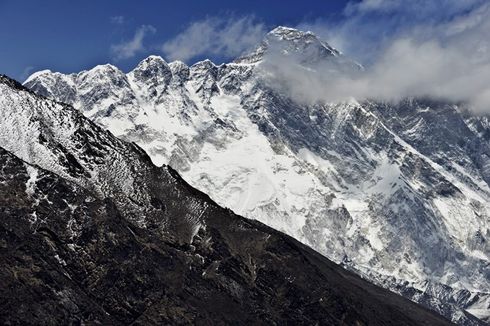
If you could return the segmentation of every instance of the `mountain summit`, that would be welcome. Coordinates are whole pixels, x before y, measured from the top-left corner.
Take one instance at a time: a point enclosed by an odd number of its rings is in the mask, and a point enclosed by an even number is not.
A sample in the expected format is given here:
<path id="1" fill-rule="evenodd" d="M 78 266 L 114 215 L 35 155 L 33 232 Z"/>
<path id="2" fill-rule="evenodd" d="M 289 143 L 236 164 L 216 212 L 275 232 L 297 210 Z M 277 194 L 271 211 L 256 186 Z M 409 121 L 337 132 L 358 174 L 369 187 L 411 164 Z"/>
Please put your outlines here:
<path id="1" fill-rule="evenodd" d="M 316 35 L 311 32 L 305 32 L 292 28 L 280 26 L 274 29 L 267 34 L 262 42 L 250 53 L 240 57 L 234 61 L 237 63 L 256 63 L 263 59 L 265 56 L 273 52 L 285 55 L 299 54 L 303 57 L 305 61 L 314 61 L 323 60 L 332 56 L 336 57 L 341 55 L 341 53 L 326 43 L 321 41 Z"/>

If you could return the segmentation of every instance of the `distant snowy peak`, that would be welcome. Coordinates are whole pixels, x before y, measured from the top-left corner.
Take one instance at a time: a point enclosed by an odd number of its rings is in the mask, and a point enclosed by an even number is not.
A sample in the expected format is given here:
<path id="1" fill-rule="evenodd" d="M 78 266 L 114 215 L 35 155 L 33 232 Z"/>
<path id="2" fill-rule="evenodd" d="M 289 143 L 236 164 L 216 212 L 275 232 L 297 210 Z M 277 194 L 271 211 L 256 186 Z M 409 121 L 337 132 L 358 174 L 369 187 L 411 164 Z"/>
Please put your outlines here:
<path id="1" fill-rule="evenodd" d="M 71 105 L 75 105 L 83 111 L 88 107 L 93 105 L 96 98 L 103 96 L 107 96 L 113 92 L 121 93 L 120 89 L 126 89 L 124 96 L 130 96 L 127 91 L 129 84 L 127 77 L 121 70 L 114 66 L 109 64 L 104 64 L 78 73 L 66 74 L 44 70 L 38 73 L 31 75 L 23 84 L 38 94 L 51 98 L 55 98 L 60 101 Z"/>
<path id="2" fill-rule="evenodd" d="M 169 67 L 172 73 L 173 79 L 173 81 L 181 85 L 189 79 L 190 71 L 189 67 L 183 62 L 181 61 L 174 61 L 169 64 Z"/>
<path id="3" fill-rule="evenodd" d="M 84 71 L 78 74 L 76 77 L 77 84 L 92 83 L 104 84 L 108 85 L 110 84 L 114 84 L 118 86 L 127 86 L 128 81 L 127 81 L 125 73 L 118 68 L 110 64 L 105 64 L 103 65 L 99 65 L 87 71 Z"/>
<path id="4" fill-rule="evenodd" d="M 336 56 L 340 55 L 340 52 L 325 42 L 321 41 L 315 34 L 310 31 L 302 31 L 292 28 L 287 27 L 279 26 L 267 34 L 266 38 L 271 42 L 282 42 L 288 45 L 291 50 L 302 53 L 310 47 L 320 51 L 324 56 Z"/>
<path id="5" fill-rule="evenodd" d="M 47 97 L 56 99 L 65 103 L 73 104 L 77 93 L 74 79 L 72 75 L 67 75 L 57 72 L 53 72 L 50 70 L 42 70 L 31 75 L 31 76 L 23 83 L 38 94 Z"/>
<path id="6" fill-rule="evenodd" d="M 240 57 L 234 61 L 237 63 L 255 63 L 259 62 L 269 55 L 273 56 L 278 55 L 299 55 L 307 61 L 316 61 L 331 57 L 336 57 L 342 55 L 339 51 L 322 41 L 313 33 L 309 31 L 304 32 L 293 28 L 279 26 L 268 33 L 263 40 L 252 52 Z"/>
<path id="7" fill-rule="evenodd" d="M 163 84 L 167 85 L 172 78 L 172 72 L 169 66 L 165 60 L 159 56 L 154 56 L 152 55 L 140 62 L 134 70 L 129 73 L 129 75 L 132 75 L 135 81 L 143 84 L 155 86 Z"/>
<path id="8" fill-rule="evenodd" d="M 51 70 L 47 69 L 43 70 L 41 70 L 34 73 L 29 76 L 24 82 L 25 83 L 32 82 L 30 81 L 36 80 L 40 78 L 42 78 L 42 76 L 45 76 L 53 74 L 53 73 Z"/>

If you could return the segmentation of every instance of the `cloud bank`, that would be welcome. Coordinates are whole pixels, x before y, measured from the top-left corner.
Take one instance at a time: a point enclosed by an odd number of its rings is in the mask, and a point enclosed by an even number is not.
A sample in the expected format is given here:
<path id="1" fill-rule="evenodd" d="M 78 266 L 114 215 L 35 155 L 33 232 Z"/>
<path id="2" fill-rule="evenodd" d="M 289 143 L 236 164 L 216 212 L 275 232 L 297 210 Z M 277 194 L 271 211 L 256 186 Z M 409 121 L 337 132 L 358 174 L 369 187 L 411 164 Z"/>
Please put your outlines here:
<path id="1" fill-rule="evenodd" d="M 286 57 L 270 53 L 266 67 L 270 73 L 267 77 L 276 87 L 280 87 L 302 101 L 339 101 L 354 98 L 359 100 L 370 99 L 395 101 L 407 97 L 428 97 L 467 102 L 478 110 L 490 112 L 490 24 L 490 5 L 487 1 L 471 0 L 465 1 L 437 0 L 431 1 L 365 0 L 346 7 L 344 20 L 334 25 L 321 21 L 300 25 L 300 29 L 309 29 L 324 37 L 336 48 L 338 44 L 347 57 L 351 54 L 366 67 L 365 71 L 338 74 L 332 73 L 332 67 L 327 65 L 301 66 L 294 56 Z"/>
<path id="2" fill-rule="evenodd" d="M 260 42 L 266 31 L 264 25 L 250 16 L 228 18 L 209 17 L 203 20 L 195 22 L 190 25 L 181 33 L 174 38 L 164 43 L 161 48 L 166 58 L 173 60 L 178 60 L 187 61 L 200 55 L 227 57 L 231 58 L 237 56 L 246 50 Z"/>
<path id="3" fill-rule="evenodd" d="M 439 40 L 444 41 L 451 32 L 443 29 L 448 28 L 455 28 L 460 25 L 459 20 L 465 20 L 477 19 L 478 11 L 483 10 L 488 4 L 488 0 L 413 0 L 409 1 L 399 0 L 365 0 L 358 2 L 351 2 L 345 7 L 343 18 L 334 22 L 320 19 L 303 23 L 298 26 L 300 29 L 311 30 L 351 57 L 364 62 L 370 63 L 383 53 L 385 49 L 398 39 L 411 37 L 419 41 L 430 40 Z"/>
<path id="4" fill-rule="evenodd" d="M 143 25 L 137 29 L 132 39 L 131 40 L 122 42 L 111 46 L 111 52 L 115 60 L 121 60 L 130 58 L 134 57 L 138 53 L 144 51 L 145 49 L 143 42 L 144 38 L 149 34 L 155 33 L 156 29 L 150 25 Z"/>

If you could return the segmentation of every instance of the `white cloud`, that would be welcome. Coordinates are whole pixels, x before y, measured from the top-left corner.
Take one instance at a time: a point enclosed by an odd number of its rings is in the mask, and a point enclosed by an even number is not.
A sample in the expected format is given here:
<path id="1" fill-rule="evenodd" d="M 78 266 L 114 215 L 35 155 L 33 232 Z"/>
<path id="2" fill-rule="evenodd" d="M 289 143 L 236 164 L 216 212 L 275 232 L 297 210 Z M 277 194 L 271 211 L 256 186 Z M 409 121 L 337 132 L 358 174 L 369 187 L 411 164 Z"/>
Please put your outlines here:
<path id="1" fill-rule="evenodd" d="M 403 0 L 365 0 L 358 2 L 350 2 L 344 10 L 344 17 L 339 21 L 318 20 L 313 22 L 309 21 L 299 25 L 300 29 L 308 29 L 314 31 L 340 50 L 348 54 L 357 60 L 367 63 L 371 63 L 379 56 L 397 39 L 411 37 L 421 40 L 437 39 L 443 37 L 441 27 L 465 15 L 472 14 L 480 8 L 488 4 L 488 0 L 413 0 L 409 1 Z M 438 29 L 439 35 L 433 34 Z"/>
<path id="2" fill-rule="evenodd" d="M 237 56 L 246 50 L 260 42 L 265 33 L 265 26 L 261 23 L 256 22 L 254 18 L 250 16 L 238 17 L 240 18 L 232 17 L 225 18 L 211 17 L 193 23 L 189 26 L 179 35 L 163 44 L 161 49 L 166 57 L 171 60 L 181 60 L 186 61 L 200 55 L 231 57 Z"/>
<path id="3" fill-rule="evenodd" d="M 32 66 L 26 66 L 23 71 L 20 75 L 19 80 L 23 81 L 31 74 L 34 69 L 34 67 Z"/>
<path id="4" fill-rule="evenodd" d="M 136 30 L 135 34 L 131 40 L 127 41 L 117 44 L 111 46 L 111 51 L 113 55 L 115 60 L 127 59 L 132 57 L 136 55 L 136 53 L 146 50 L 143 43 L 144 38 L 150 33 L 155 33 L 156 29 L 150 25 L 143 25 Z"/>
<path id="5" fill-rule="evenodd" d="M 359 2 L 349 2 L 344 11 L 346 15 L 351 16 L 355 15 L 377 13 L 394 15 L 392 14 L 413 15 L 412 19 L 423 20 L 429 17 L 435 19 L 447 18 L 455 14 L 459 13 L 475 6 L 483 4 L 486 0 L 433 0 L 429 1 L 425 0 L 413 0 L 409 1 L 403 0 L 363 0 Z"/>
<path id="6" fill-rule="evenodd" d="M 455 101 L 464 101 L 470 103 L 476 110 L 490 111 L 490 27 L 490 3 L 479 4 L 481 1 L 463 1 L 466 7 L 454 1 L 435 0 L 439 5 L 448 7 L 439 9 L 444 12 L 430 21 L 422 21 L 415 23 L 409 20 L 406 24 L 396 25 L 395 30 L 382 34 L 383 30 L 393 25 L 393 20 L 402 21 L 412 16 L 410 5 L 423 6 L 424 1 L 366 0 L 347 9 L 346 21 L 336 27 L 328 26 L 323 22 L 316 22 L 312 24 L 303 24 L 302 28 L 312 29 L 327 37 L 333 46 L 339 41 L 345 54 L 355 53 L 362 63 L 367 63 L 365 72 L 332 75 L 331 66 L 316 66 L 305 69 L 292 57 L 279 59 L 275 57 L 270 58 L 269 68 L 280 75 L 281 82 L 269 76 L 276 87 L 284 87 L 300 101 L 337 101 L 353 97 L 359 100 L 367 99 L 396 100 L 406 97 L 422 97 L 427 96 Z M 425 12 L 420 12 L 422 16 L 434 13 L 432 4 L 428 4 Z M 375 11 L 379 20 L 373 20 L 364 16 Z M 386 21 L 382 20 L 385 12 L 389 13 Z M 379 34 L 371 34 L 373 30 Z"/>
<path id="7" fill-rule="evenodd" d="M 121 25 L 125 23 L 125 17 L 123 16 L 114 16 L 110 17 L 110 19 L 111 23 L 117 25 Z"/>

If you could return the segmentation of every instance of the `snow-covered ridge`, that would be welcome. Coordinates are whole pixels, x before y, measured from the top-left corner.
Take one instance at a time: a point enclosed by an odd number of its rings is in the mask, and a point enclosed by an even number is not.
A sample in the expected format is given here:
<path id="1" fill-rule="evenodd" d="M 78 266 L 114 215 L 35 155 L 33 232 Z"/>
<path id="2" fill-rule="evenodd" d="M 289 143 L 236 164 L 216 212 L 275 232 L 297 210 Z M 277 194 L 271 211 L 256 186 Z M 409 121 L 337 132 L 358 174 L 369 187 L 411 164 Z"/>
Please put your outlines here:
<path id="1" fill-rule="evenodd" d="M 484 121 L 463 114 L 463 108 L 451 104 L 413 100 L 394 104 L 349 102 L 309 106 L 297 104 L 286 95 L 277 93 L 260 78 L 261 60 L 272 42 L 279 42 L 282 55 L 299 54 L 313 46 L 314 51 L 307 51 L 307 60 L 339 60 L 340 65 L 349 61 L 311 33 L 285 28 L 278 28 L 269 33 L 255 51 L 238 59 L 233 63 L 218 66 L 207 60 L 188 66 L 181 62 L 168 63 L 156 55 L 145 59 L 132 71 L 126 74 L 113 67 L 101 67 L 76 74 L 43 73 L 28 79 L 24 85 L 39 93 L 72 104 L 88 117 L 121 138 L 135 142 L 145 149 L 157 165 L 168 163 L 179 171 L 189 183 L 207 193 L 220 204 L 231 208 L 238 213 L 261 221 L 287 233 L 306 243 L 333 260 L 356 270 L 386 287 L 433 307 L 440 301 L 445 304 L 437 308 L 455 321 L 464 322 L 466 317 L 454 307 L 470 310 L 482 318 L 489 318 L 482 306 L 488 305 L 490 294 L 489 265 L 490 239 L 490 145 L 483 136 Z"/>
<path id="2" fill-rule="evenodd" d="M 43 75 L 46 76 L 52 74 L 52 71 L 48 69 L 44 70 L 42 70 L 34 73 L 27 78 L 24 82 L 24 83 L 28 83 L 28 82 L 37 78 Z"/>

